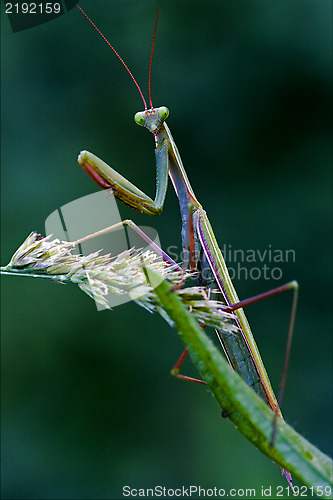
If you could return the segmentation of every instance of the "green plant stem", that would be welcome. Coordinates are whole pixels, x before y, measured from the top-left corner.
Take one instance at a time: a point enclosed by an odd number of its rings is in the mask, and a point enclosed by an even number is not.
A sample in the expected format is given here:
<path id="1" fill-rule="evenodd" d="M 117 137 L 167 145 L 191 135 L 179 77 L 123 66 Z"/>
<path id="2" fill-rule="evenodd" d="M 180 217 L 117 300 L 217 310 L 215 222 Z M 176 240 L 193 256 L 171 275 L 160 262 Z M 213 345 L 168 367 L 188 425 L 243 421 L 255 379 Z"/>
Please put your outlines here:
<path id="1" fill-rule="evenodd" d="M 173 321 L 186 347 L 193 362 L 222 410 L 229 418 L 243 435 L 274 462 L 297 478 L 304 484 L 310 487 L 319 487 L 333 486 L 332 470 L 333 470 L 332 460 L 300 435 L 282 419 L 278 418 L 277 423 L 276 436 L 274 446 L 270 445 L 274 413 L 250 388 L 231 367 L 198 324 L 186 310 L 177 296 L 166 281 L 161 281 L 161 276 L 147 267 L 147 273 L 151 284 L 162 306 Z"/>

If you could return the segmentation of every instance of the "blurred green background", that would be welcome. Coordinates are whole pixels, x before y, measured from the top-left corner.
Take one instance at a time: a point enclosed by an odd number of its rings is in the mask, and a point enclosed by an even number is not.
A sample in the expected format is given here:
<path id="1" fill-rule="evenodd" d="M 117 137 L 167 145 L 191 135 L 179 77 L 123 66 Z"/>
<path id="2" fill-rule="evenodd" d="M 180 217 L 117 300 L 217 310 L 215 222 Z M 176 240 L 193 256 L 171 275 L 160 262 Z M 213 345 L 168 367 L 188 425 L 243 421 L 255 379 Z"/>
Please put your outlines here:
<path id="1" fill-rule="evenodd" d="M 162 8 L 153 65 L 152 89 L 154 106 L 165 105 L 170 108 L 169 124 L 196 194 L 208 214 L 219 242 L 233 249 L 295 249 L 296 262 L 281 263 L 282 280 L 234 280 L 242 299 L 296 278 L 300 284 L 300 301 L 283 410 L 286 420 L 324 452 L 332 454 L 332 420 L 331 223 L 331 154 L 330 105 L 331 63 L 331 4 L 329 0 L 234 1 L 160 1 Z M 229 421 L 221 419 L 217 405 L 204 387 L 179 382 L 168 373 L 183 348 L 177 334 L 158 315 L 151 315 L 131 302 L 108 312 L 97 312 L 94 302 L 74 286 L 58 286 L 46 281 L 5 276 L 2 283 L 2 499 L 94 499 L 121 498 L 122 486 L 140 487 L 196 485 L 223 488 L 256 488 L 259 499 L 261 485 L 286 486 L 277 467 L 238 434 Z M 8 262 L 15 249 L 33 229 L 43 233 L 46 216 L 63 205 L 99 189 L 77 165 L 76 158 L 80 149 L 92 150 L 146 192 L 154 194 L 155 169 L 152 137 L 133 122 L 134 112 L 143 109 L 139 94 L 117 59 L 76 8 L 55 21 L 13 35 L 7 17 L 2 15 L 2 266 Z M 152 33 L 158 4 L 153 1 L 137 2 L 130 0 L 82 0 L 81 4 L 126 61 L 146 94 Z M 289 293 L 250 307 L 247 313 L 273 385 L 277 391 L 281 374 L 291 299 Z M 162 216 L 153 219 L 123 207 L 122 216 L 158 230 L 163 247 L 180 244 L 180 221 L 178 204 L 171 186 Z M 189 360 L 182 372 L 196 376 Z"/>

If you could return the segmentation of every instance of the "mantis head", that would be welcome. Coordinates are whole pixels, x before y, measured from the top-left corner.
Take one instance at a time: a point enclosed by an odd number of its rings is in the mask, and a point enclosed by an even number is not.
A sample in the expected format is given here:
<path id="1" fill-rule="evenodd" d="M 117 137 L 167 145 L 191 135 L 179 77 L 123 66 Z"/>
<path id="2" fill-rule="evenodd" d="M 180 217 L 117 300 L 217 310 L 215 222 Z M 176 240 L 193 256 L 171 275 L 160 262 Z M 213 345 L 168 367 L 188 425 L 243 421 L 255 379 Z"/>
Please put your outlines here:
<path id="1" fill-rule="evenodd" d="M 137 112 L 134 117 L 135 122 L 139 125 L 146 127 L 149 131 L 155 135 L 157 134 L 161 126 L 168 116 L 169 115 L 169 111 L 167 107 L 163 106 L 155 109 L 153 108 L 141 112 Z"/>

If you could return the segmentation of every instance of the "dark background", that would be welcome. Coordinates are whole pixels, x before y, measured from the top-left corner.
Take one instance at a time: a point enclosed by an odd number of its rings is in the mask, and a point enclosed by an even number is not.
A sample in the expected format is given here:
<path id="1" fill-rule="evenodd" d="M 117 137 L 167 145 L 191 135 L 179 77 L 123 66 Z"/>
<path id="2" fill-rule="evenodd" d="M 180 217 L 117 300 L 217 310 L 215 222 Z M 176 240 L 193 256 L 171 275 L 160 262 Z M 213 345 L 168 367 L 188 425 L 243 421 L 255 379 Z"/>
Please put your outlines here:
<path id="1" fill-rule="evenodd" d="M 295 249 L 296 262 L 282 263 L 282 280 L 234 280 L 241 299 L 296 278 L 300 284 L 300 301 L 283 411 L 287 421 L 324 452 L 332 454 L 332 377 L 331 270 L 331 134 L 329 117 L 331 72 L 331 4 L 330 0 L 238 1 L 177 1 L 163 2 L 154 58 L 152 86 L 154 104 L 170 107 L 169 124 L 197 196 L 208 213 L 218 241 L 238 250 Z M 177 334 L 158 315 L 150 315 L 132 302 L 108 312 L 97 312 L 94 302 L 73 285 L 61 287 L 46 281 L 6 276 L 2 282 L 2 498 L 21 499 L 95 499 L 120 498 L 123 486 L 140 487 L 196 485 L 223 488 L 256 488 L 259 499 L 261 485 L 285 485 L 278 468 L 242 437 L 227 420 L 222 420 L 216 403 L 203 387 L 178 381 L 168 373 L 183 348 Z M 80 149 L 92 150 L 149 194 L 154 195 L 155 170 L 152 137 L 132 121 L 135 112 L 142 109 L 140 97 L 120 63 L 76 8 L 57 20 L 13 35 L 7 17 L 2 15 L 2 265 L 8 262 L 15 249 L 33 229 L 44 233 L 44 219 L 57 208 L 98 189 L 75 163 Z M 155 1 L 82 1 L 81 6 L 116 47 L 146 92 L 150 46 L 157 7 Z M 275 390 L 280 380 L 292 294 L 286 294 L 249 307 L 247 313 Z M 177 200 L 171 186 L 162 216 L 153 219 L 123 207 L 122 216 L 157 229 L 164 248 L 180 244 L 180 220 Z M 189 361 L 183 372 L 196 376 Z"/>

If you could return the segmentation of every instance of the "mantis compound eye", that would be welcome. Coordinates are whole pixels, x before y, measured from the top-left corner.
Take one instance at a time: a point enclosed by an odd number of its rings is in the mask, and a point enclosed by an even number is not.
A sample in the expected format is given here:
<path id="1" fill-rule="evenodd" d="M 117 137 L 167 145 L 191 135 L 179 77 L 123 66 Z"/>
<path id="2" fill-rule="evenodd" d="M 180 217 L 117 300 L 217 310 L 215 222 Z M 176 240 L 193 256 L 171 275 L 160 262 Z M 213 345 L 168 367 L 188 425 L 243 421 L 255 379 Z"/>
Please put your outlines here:
<path id="1" fill-rule="evenodd" d="M 144 126 L 146 122 L 145 115 L 144 117 L 144 112 L 137 112 L 134 117 L 135 122 L 139 125 L 142 126 Z"/>
<path id="2" fill-rule="evenodd" d="M 159 108 L 158 109 L 158 115 L 161 122 L 165 121 L 169 115 L 169 111 L 167 107 L 163 106 Z"/>

